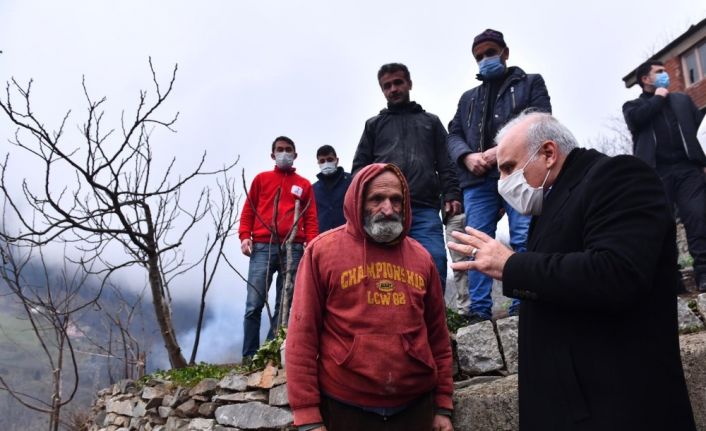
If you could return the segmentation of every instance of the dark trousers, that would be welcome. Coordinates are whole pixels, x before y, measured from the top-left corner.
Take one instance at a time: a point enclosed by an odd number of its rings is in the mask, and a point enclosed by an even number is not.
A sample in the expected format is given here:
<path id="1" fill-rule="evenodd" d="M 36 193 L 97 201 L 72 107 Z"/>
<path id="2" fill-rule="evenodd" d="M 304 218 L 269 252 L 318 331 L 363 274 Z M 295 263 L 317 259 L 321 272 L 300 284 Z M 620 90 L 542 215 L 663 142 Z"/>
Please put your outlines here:
<path id="1" fill-rule="evenodd" d="M 657 170 L 665 187 L 666 194 L 671 206 L 676 205 L 679 217 L 683 223 L 686 233 L 689 252 L 694 260 L 694 270 L 697 278 L 706 276 L 706 180 L 702 168 L 692 164 L 677 164 L 679 165 L 658 166 Z"/>
<path id="2" fill-rule="evenodd" d="M 402 411 L 390 416 L 383 416 L 377 413 L 369 412 L 357 407 L 342 403 L 322 395 L 320 408 L 324 423 L 328 431 L 431 431 L 433 422 L 434 410 L 433 397 L 431 393 L 416 401 Z"/>

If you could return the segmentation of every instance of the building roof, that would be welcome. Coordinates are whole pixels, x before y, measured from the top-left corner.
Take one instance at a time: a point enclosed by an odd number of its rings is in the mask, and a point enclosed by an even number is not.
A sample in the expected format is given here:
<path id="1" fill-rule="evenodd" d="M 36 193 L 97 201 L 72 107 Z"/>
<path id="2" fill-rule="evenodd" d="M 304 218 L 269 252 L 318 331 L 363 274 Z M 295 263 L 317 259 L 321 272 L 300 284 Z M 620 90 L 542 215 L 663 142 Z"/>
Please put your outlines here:
<path id="1" fill-rule="evenodd" d="M 698 23 L 690 26 L 688 30 L 679 36 L 660 50 L 644 61 L 653 60 L 666 61 L 669 53 L 675 48 L 688 39 L 693 35 L 701 30 L 706 29 L 706 17 Z M 629 88 L 637 83 L 634 75 L 639 64 L 621 79 L 625 82 L 626 88 Z"/>

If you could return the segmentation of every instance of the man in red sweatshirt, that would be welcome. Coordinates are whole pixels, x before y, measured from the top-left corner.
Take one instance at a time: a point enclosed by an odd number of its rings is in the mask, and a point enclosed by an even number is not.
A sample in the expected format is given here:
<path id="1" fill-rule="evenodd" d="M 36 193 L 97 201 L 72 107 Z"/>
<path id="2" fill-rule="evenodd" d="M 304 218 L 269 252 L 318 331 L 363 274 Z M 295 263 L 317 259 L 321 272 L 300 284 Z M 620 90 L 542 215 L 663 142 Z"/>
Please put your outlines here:
<path id="1" fill-rule="evenodd" d="M 363 167 L 354 178 L 345 196 L 344 209 L 346 224 L 320 235 L 306 248 L 297 276 L 286 346 L 288 393 L 295 424 L 302 430 L 326 430 L 330 431 L 363 430 L 450 431 L 452 406 L 452 356 L 446 324 L 443 296 L 438 273 L 432 257 L 418 242 L 407 236 L 411 222 L 411 207 L 409 191 L 404 175 L 395 165 L 377 163 Z"/>
<path id="2" fill-rule="evenodd" d="M 297 155 L 294 142 L 286 136 L 280 136 L 273 141 L 271 158 L 276 162 L 275 170 L 262 172 L 254 178 L 241 214 L 239 233 L 242 254 L 250 257 L 247 286 L 248 290 L 244 320 L 243 361 L 247 361 L 256 353 L 260 343 L 259 335 L 262 309 L 265 303 L 274 272 L 278 273 L 276 287 L 276 302 L 267 339 L 273 338 L 278 319 L 282 290 L 287 269 L 284 243 L 292 232 L 295 219 L 295 203 L 299 201 L 299 213 L 303 213 L 299 219 L 292 246 L 292 263 L 289 269 L 292 279 L 296 276 L 297 267 L 303 253 L 304 245 L 314 239 L 318 233 L 318 224 L 314 194 L 309 181 L 295 173 L 293 162 Z"/>

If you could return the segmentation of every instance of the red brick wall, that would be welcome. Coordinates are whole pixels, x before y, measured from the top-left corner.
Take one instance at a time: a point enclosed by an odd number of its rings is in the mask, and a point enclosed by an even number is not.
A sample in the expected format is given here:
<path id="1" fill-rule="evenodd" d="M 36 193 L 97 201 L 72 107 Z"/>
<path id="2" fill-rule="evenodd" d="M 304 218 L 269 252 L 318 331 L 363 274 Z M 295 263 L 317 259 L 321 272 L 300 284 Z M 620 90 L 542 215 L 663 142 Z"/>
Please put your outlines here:
<path id="1" fill-rule="evenodd" d="M 669 90 L 675 92 L 684 92 L 688 94 L 699 108 L 702 109 L 706 108 L 706 78 L 688 87 L 685 86 L 685 79 L 682 67 L 681 57 L 676 57 L 670 59 L 665 62 L 665 69 L 668 73 L 670 77 L 670 83 Z"/>

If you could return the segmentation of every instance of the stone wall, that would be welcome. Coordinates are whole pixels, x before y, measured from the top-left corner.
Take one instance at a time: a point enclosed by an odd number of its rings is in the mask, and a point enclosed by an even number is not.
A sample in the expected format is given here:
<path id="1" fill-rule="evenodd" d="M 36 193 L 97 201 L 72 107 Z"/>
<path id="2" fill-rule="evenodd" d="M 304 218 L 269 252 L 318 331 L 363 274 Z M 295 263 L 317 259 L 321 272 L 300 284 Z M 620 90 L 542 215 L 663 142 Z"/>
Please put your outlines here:
<path id="1" fill-rule="evenodd" d="M 269 367 L 262 371 L 247 375 L 231 374 L 220 380 L 206 379 L 190 389 L 182 388 L 165 381 L 153 380 L 143 387 L 137 387 L 132 381 L 124 381 L 100 392 L 92 408 L 93 418 L 89 431 L 183 431 L 270 430 L 291 430 L 292 415 L 288 407 L 286 376 L 285 370 Z M 454 426 L 457 431 L 518 431 L 517 377 L 517 317 L 510 317 L 492 322 L 488 321 L 460 329 L 453 337 L 456 377 L 454 399 L 455 409 Z M 682 360 L 698 430 L 706 431 L 706 333 L 703 329 L 706 316 L 706 293 L 689 302 L 680 298 L 679 309 Z"/>

